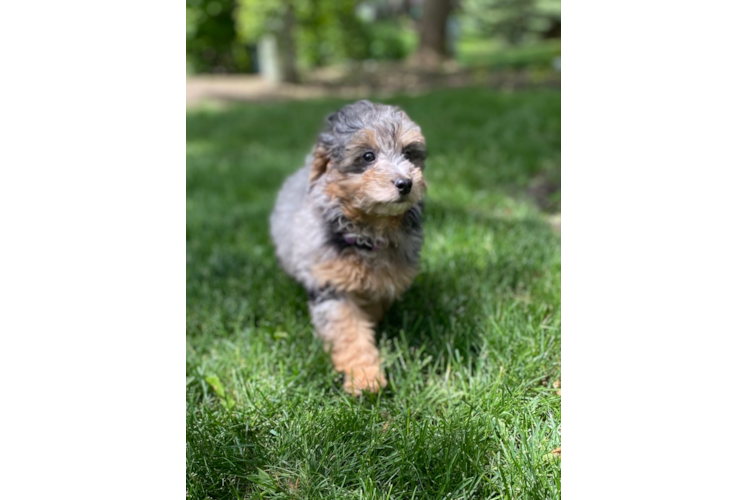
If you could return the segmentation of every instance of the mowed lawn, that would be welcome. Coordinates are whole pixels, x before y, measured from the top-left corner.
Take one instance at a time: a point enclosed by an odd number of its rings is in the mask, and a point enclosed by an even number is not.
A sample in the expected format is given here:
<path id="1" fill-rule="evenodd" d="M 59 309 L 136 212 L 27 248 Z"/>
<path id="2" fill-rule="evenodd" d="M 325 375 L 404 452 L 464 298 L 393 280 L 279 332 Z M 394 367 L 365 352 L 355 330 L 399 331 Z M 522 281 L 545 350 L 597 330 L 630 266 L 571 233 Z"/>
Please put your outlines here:
<path id="1" fill-rule="evenodd" d="M 341 380 L 311 328 L 304 291 L 276 264 L 267 223 L 277 191 L 286 176 L 301 166 L 326 115 L 347 102 L 343 100 L 247 104 L 189 110 L 187 114 L 187 229 L 186 478 L 188 498 L 412 499 L 511 498 L 560 498 L 561 460 L 550 452 L 561 445 L 561 399 L 552 383 L 560 378 L 560 239 L 526 193 L 534 178 L 560 179 L 560 91 L 540 90 L 505 93 L 485 89 L 464 89 L 386 100 L 402 107 L 421 126 L 430 148 L 425 172 L 428 183 L 421 274 L 376 330 L 389 384 L 384 393 L 354 398 L 341 391 Z"/>

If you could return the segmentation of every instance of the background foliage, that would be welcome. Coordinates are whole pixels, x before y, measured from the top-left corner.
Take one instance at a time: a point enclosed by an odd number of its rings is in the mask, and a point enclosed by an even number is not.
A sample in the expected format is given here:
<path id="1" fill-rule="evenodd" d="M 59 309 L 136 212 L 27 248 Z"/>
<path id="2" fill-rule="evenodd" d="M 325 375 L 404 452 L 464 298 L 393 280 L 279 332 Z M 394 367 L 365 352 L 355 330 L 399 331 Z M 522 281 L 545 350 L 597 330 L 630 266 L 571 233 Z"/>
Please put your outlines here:
<path id="1" fill-rule="evenodd" d="M 247 47 L 241 43 L 235 27 L 234 16 L 234 0 L 187 0 L 186 13 L 186 45 L 188 70 L 197 73 L 231 73 L 248 72 L 251 68 L 250 54 Z"/>
<path id="2" fill-rule="evenodd" d="M 196 73 L 242 73 L 256 70 L 256 45 L 263 34 L 276 32 L 281 28 L 280 15 L 290 4 L 295 12 L 296 24 L 293 34 L 297 47 L 298 65 L 303 69 L 361 60 L 401 60 L 412 54 L 418 44 L 417 23 L 420 11 L 416 3 L 354 0 L 187 0 L 187 54 L 190 70 Z M 561 51 L 557 44 L 548 46 L 542 40 L 560 37 L 560 0 L 462 0 L 454 14 L 458 62 L 484 61 L 480 54 L 490 51 L 494 55 L 508 50 L 502 42 L 515 46 L 528 45 L 531 53 L 552 52 L 551 59 Z M 533 64 L 538 60 L 530 58 L 526 63 L 522 56 L 529 52 L 520 50 L 514 59 L 517 64 Z M 372 15 L 361 15 L 364 6 Z"/>
<path id="3" fill-rule="evenodd" d="M 462 0 L 463 12 L 462 19 L 467 30 L 473 30 L 477 33 L 487 38 L 497 38 L 513 45 L 517 45 L 523 42 L 533 42 L 544 37 L 554 37 L 554 28 L 558 22 L 560 31 L 561 5 L 560 0 Z"/>

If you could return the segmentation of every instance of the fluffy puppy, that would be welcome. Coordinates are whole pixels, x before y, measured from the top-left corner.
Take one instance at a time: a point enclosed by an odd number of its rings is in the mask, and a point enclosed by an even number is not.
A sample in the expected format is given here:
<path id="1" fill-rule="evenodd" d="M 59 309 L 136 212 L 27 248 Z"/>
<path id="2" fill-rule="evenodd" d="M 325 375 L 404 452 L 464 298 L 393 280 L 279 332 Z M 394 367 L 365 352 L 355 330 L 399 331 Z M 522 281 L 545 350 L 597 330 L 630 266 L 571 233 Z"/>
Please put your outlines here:
<path id="1" fill-rule="evenodd" d="M 357 396 L 362 390 L 377 391 L 386 385 L 375 341 L 374 327 L 395 299 L 409 287 L 417 272 L 422 241 L 421 219 L 426 185 L 423 175 L 426 147 L 420 128 L 399 108 L 360 100 L 330 115 L 305 166 L 287 179 L 280 191 L 271 219 L 271 232 L 279 261 L 286 272 L 302 284 L 308 292 L 310 313 L 317 335 L 325 342 L 335 368 L 345 375 L 344 389 Z"/>

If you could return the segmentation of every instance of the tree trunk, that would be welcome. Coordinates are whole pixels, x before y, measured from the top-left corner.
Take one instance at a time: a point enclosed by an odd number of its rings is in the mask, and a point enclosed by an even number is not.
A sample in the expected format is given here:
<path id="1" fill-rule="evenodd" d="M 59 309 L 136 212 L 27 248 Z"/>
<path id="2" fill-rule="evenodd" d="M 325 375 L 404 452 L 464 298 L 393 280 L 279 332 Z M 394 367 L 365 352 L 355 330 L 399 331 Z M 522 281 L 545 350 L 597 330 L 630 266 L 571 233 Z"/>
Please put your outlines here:
<path id="1" fill-rule="evenodd" d="M 452 9 L 451 0 L 425 0 L 423 10 L 423 14 L 419 28 L 420 35 L 419 46 L 415 56 L 415 62 L 425 65 L 433 65 L 438 64 L 448 57 L 447 46 L 447 19 Z"/>
<path id="2" fill-rule="evenodd" d="M 278 34 L 278 49 L 280 60 L 280 77 L 281 81 L 289 83 L 299 83 L 299 75 L 296 66 L 296 45 L 294 35 L 296 24 L 295 11 L 292 3 L 286 3 L 285 11 L 282 17 L 282 23 L 280 31 Z"/>

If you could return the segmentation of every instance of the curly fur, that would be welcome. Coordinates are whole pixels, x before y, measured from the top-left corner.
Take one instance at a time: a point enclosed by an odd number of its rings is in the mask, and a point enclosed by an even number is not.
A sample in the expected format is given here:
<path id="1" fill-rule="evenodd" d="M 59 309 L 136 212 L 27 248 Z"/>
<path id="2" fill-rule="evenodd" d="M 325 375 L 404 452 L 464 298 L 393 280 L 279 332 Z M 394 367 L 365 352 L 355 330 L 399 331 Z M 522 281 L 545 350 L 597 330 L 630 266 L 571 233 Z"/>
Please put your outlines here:
<path id="1" fill-rule="evenodd" d="M 304 167 L 288 178 L 281 189 L 271 219 L 271 231 L 279 261 L 286 272 L 302 284 L 309 294 L 310 315 L 317 334 L 327 344 L 335 368 L 345 374 L 344 388 L 355 395 L 362 390 L 378 390 L 386 385 L 374 339 L 374 326 L 394 300 L 409 287 L 418 270 L 420 250 L 423 242 L 421 220 L 426 185 L 423 173 L 426 154 L 425 141 L 418 126 L 399 108 L 359 100 L 330 115 Z M 403 193 L 394 184 L 399 178 L 412 181 L 410 192 Z M 366 161 L 365 153 L 374 153 L 375 161 Z"/>

